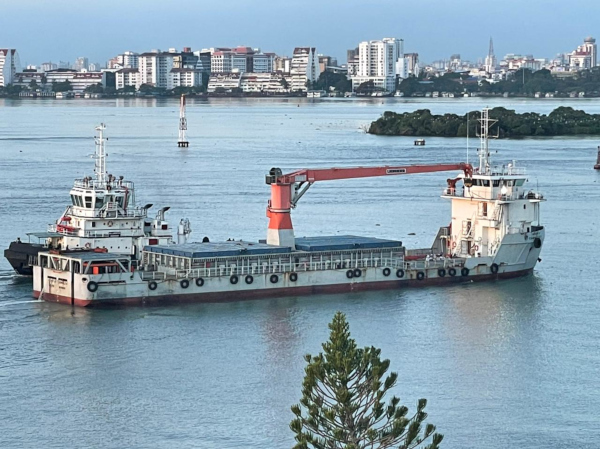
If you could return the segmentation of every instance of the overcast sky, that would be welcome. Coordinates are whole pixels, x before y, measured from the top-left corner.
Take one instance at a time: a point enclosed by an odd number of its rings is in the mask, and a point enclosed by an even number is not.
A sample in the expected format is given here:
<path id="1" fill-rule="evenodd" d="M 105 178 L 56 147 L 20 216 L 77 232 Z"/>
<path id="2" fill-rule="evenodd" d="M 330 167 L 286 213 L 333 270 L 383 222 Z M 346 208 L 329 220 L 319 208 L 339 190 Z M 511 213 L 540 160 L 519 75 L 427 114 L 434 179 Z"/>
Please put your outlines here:
<path id="1" fill-rule="evenodd" d="M 404 38 L 406 52 L 418 52 L 422 61 L 447 58 L 454 53 L 460 53 L 464 59 L 476 60 L 487 55 L 490 35 L 494 39 L 495 54 L 500 57 L 508 53 L 532 54 L 537 57 L 553 57 L 556 53 L 571 51 L 589 35 L 600 38 L 600 0 L 498 0 L 494 1 L 454 0 L 300 0 L 100 0 L 0 0 L 0 48 L 17 48 L 23 64 L 38 64 L 48 61 L 72 61 L 79 56 L 87 56 L 91 62 L 105 63 L 107 59 L 127 50 L 140 52 L 152 49 L 189 46 L 195 49 L 207 47 L 245 45 L 289 56 L 295 46 L 316 46 L 317 52 L 338 57 L 340 63 L 346 63 L 346 49 L 356 47 L 360 41 L 390 37 Z"/>

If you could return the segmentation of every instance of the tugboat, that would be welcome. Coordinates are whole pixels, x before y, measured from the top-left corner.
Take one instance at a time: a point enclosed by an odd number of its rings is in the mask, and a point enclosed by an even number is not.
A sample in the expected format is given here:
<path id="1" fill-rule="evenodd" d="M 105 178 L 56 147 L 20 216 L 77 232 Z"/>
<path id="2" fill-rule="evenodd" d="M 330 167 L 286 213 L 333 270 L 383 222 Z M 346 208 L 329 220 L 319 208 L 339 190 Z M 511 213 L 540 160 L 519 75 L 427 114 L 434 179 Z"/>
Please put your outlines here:
<path id="1" fill-rule="evenodd" d="M 148 212 L 152 204 L 141 207 L 136 206 L 134 182 L 124 180 L 123 176 L 116 177 L 106 172 L 106 140 L 104 136 L 105 124 L 96 127 L 98 135 L 95 139 L 96 148 L 94 156 L 95 162 L 94 177 L 90 176 L 80 179 L 76 179 L 70 193 L 71 204 L 67 207 L 55 224 L 51 225 L 47 232 L 28 233 L 30 241 L 26 243 L 18 239 L 10 244 L 9 248 L 3 252 L 16 273 L 26 276 L 33 276 L 32 266 L 38 264 L 38 255 L 41 251 L 56 250 L 75 254 L 87 250 L 107 251 L 126 256 L 135 267 L 142 250 L 145 246 L 160 245 L 168 245 L 174 243 L 169 224 L 164 218 L 169 207 L 160 208 L 154 220 L 148 218 Z M 188 219 L 181 220 L 178 230 L 179 243 L 184 243 L 191 231 Z M 38 240 L 31 244 L 31 238 Z"/>
<path id="2" fill-rule="evenodd" d="M 496 122 L 489 118 L 489 109 L 484 109 L 481 119 L 479 166 L 475 168 L 467 163 L 316 169 L 304 169 L 285 174 L 278 168 L 271 169 L 265 179 L 272 192 L 267 208 L 269 222 L 266 240 L 258 242 L 234 241 L 175 244 L 151 241 L 155 236 L 138 237 L 136 247 L 144 245 L 134 267 L 130 254 L 119 254 L 114 252 L 49 250 L 39 253 L 34 268 L 33 296 L 44 300 L 77 306 L 97 306 L 227 300 L 403 288 L 511 278 L 530 274 L 538 261 L 545 235 L 540 219 L 540 205 L 544 200 L 542 195 L 524 187 L 527 177 L 524 170 L 513 163 L 499 166 L 492 166 L 488 143 L 490 126 Z M 431 246 L 427 248 L 407 249 L 401 241 L 359 236 L 340 236 L 295 238 L 290 212 L 314 183 L 334 180 L 383 176 L 393 177 L 413 174 L 461 170 L 457 177 L 449 179 L 441 197 L 450 200 L 452 209 L 450 225 L 440 228 Z M 107 191 L 104 183 L 113 181 L 96 178 L 106 198 L 115 189 Z M 81 229 L 81 224 L 72 220 L 65 225 Z M 124 213 L 125 197 L 116 207 Z M 100 221 L 107 223 L 109 217 L 100 217 Z M 118 183 L 115 188 L 126 192 Z"/>

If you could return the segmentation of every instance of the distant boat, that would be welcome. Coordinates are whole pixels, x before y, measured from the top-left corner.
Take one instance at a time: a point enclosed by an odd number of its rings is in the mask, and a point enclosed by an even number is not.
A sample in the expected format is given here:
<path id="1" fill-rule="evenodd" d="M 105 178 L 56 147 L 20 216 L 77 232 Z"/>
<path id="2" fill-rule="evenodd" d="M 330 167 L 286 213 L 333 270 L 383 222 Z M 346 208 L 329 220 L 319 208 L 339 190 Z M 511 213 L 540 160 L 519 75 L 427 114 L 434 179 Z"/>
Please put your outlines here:
<path id="1" fill-rule="evenodd" d="M 414 141 L 414 145 L 417 146 L 425 146 L 425 139 L 417 139 Z"/>

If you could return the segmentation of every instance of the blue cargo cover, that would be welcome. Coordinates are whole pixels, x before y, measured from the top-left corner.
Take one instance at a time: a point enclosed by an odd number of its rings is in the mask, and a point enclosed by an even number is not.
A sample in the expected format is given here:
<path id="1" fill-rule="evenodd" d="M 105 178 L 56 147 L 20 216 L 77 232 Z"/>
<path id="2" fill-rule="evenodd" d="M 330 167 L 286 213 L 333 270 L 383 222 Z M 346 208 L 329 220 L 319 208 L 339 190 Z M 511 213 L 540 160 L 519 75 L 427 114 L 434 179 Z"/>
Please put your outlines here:
<path id="1" fill-rule="evenodd" d="M 277 246 L 260 243 L 237 241 L 225 242 L 195 243 L 190 243 L 178 245 L 156 245 L 143 247 L 145 251 L 168 255 L 191 258 L 205 258 L 258 255 L 281 254 L 291 253 L 291 249 L 288 247 Z"/>
<path id="2" fill-rule="evenodd" d="M 374 249 L 397 248 L 403 246 L 401 241 L 347 235 L 342 236 L 324 236 L 312 237 L 296 238 L 296 249 L 303 251 L 333 251 L 353 249 Z"/>

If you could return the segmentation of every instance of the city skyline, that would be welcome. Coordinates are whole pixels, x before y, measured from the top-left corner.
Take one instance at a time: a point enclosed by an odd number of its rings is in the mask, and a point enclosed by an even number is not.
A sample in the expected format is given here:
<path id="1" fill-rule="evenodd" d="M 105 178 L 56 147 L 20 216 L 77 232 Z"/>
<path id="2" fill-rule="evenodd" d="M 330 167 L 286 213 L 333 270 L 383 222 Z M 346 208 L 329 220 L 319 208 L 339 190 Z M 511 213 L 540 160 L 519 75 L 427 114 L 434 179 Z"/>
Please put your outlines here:
<path id="1" fill-rule="evenodd" d="M 115 55 L 127 50 L 144 51 L 150 48 L 191 47 L 195 49 L 206 47 L 247 45 L 289 56 L 297 45 L 316 46 L 321 53 L 337 57 L 341 64 L 345 61 L 345 52 L 362 41 L 391 36 L 405 39 L 405 52 L 418 52 L 422 61 L 446 60 L 451 54 L 460 53 L 463 58 L 475 61 L 486 56 L 490 35 L 494 38 L 496 55 L 501 56 L 508 53 L 532 54 L 538 57 L 552 57 L 560 52 L 567 52 L 585 36 L 599 34 L 594 20 L 600 13 L 600 6 L 579 1 L 565 2 L 533 0 L 526 4 L 513 0 L 487 5 L 467 0 L 458 5 L 435 0 L 427 5 L 410 0 L 399 4 L 388 0 L 378 0 L 367 9 L 363 3 L 352 0 L 343 3 L 334 1 L 323 6 L 312 0 L 297 4 L 274 5 L 261 0 L 252 4 L 251 11 L 247 4 L 237 0 L 229 1 L 227 11 L 217 4 L 182 0 L 178 10 L 166 9 L 156 1 L 143 2 L 134 0 L 123 5 L 114 0 L 108 0 L 101 5 L 82 4 L 69 0 L 58 0 L 49 5 L 27 0 L 2 6 L 5 15 L 26 16 L 28 29 L 45 29 L 52 37 L 37 40 L 31 37 L 40 33 L 25 34 L 21 20 L 7 21 L 0 31 L 2 46 L 18 48 L 24 65 L 63 60 L 71 62 L 82 55 L 102 64 Z M 89 40 L 79 37 L 90 31 L 95 31 Z"/>

